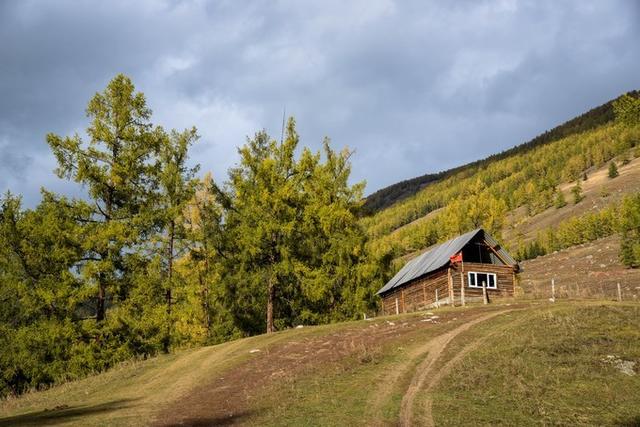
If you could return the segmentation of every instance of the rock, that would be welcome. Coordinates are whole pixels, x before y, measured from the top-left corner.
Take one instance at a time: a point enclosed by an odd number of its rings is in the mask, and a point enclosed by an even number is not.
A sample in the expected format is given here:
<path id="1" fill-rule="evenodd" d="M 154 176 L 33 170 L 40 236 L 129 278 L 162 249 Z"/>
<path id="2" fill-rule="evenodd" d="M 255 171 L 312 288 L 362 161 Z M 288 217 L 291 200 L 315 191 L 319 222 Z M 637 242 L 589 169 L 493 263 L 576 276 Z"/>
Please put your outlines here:
<path id="1" fill-rule="evenodd" d="M 618 357 L 614 355 L 608 355 L 602 359 L 603 362 L 611 365 L 622 373 L 629 376 L 636 376 L 635 368 L 636 362 L 633 361 L 623 360 Z"/>
<path id="2" fill-rule="evenodd" d="M 296 326 L 296 329 L 300 329 L 304 327 L 304 325 L 300 325 Z"/>
<path id="3" fill-rule="evenodd" d="M 259 349 L 253 349 L 248 352 L 250 353 L 256 353 L 262 351 Z"/>

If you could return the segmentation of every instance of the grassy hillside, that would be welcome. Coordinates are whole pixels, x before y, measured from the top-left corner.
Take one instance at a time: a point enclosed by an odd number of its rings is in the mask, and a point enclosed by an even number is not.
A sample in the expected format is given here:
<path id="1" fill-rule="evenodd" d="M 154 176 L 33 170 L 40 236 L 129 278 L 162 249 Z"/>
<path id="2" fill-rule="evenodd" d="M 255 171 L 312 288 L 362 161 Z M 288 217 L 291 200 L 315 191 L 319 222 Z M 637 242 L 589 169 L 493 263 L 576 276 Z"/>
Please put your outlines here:
<path id="1" fill-rule="evenodd" d="M 632 425 L 640 419 L 639 375 L 635 375 L 640 362 L 640 305 L 603 302 L 574 302 L 570 304 L 496 304 L 486 307 L 444 308 L 433 312 L 290 330 L 268 336 L 260 336 L 125 365 L 96 376 L 0 403 L 0 425 L 196 425 L 227 424 L 262 425 L 395 425 L 401 423 L 430 425 L 529 424 L 611 424 Z"/>

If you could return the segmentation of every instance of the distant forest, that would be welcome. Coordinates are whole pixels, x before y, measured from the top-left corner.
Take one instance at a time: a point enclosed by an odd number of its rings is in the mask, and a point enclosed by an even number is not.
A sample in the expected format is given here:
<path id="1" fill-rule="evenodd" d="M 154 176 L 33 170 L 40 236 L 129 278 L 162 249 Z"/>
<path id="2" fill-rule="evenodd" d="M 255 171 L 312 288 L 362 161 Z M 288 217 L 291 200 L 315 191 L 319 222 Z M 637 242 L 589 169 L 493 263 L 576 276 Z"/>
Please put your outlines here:
<path id="1" fill-rule="evenodd" d="M 363 209 L 363 214 L 370 215 L 386 208 L 404 199 L 413 195 L 426 186 L 442 180 L 455 174 L 497 160 L 503 159 L 512 155 L 522 153 L 538 146 L 562 139 L 568 136 L 584 132 L 598 127 L 614 120 L 615 116 L 613 106 L 615 100 L 611 100 L 591 110 L 537 136 L 531 140 L 499 153 L 495 154 L 483 159 L 440 172 L 426 174 L 390 185 L 377 191 L 366 197 Z M 640 91 L 633 91 L 626 93 L 635 98 L 640 98 Z"/>

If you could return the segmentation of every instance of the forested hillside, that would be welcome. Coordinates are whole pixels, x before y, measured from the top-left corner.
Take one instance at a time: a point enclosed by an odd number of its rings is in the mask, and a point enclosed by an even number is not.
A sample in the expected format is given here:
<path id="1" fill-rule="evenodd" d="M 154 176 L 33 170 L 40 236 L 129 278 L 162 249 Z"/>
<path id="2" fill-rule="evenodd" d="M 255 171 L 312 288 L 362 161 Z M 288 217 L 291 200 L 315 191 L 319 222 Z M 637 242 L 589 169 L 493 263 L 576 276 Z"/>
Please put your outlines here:
<path id="1" fill-rule="evenodd" d="M 419 192 L 423 187 L 471 168 L 478 167 L 496 160 L 502 159 L 566 137 L 593 129 L 613 121 L 615 116 L 613 105 L 614 100 L 610 101 L 541 134 L 529 141 L 502 152 L 474 162 L 441 172 L 427 174 L 414 178 L 402 181 L 379 190 L 366 197 L 363 210 L 367 214 L 373 214 L 389 207 L 398 202 Z M 640 92 L 632 91 L 627 94 L 635 98 L 640 97 Z"/>
<path id="2" fill-rule="evenodd" d="M 415 195 L 384 210 L 362 220 L 372 239 L 370 246 L 372 251 L 392 252 L 394 258 L 399 258 L 476 227 L 484 227 L 497 236 L 511 223 L 506 225 L 507 213 L 521 208 L 529 218 L 551 207 L 560 208 L 568 203 L 582 202 L 581 183 L 585 178 L 588 170 L 610 164 L 615 169 L 640 155 L 640 129 L 638 125 L 638 99 L 627 95 L 615 102 L 618 119 L 591 130 L 575 134 L 465 169 L 425 188 Z M 559 232 L 549 231 L 554 236 L 539 253 L 616 232 L 635 233 L 638 226 L 637 219 L 625 220 L 637 209 L 638 199 L 631 196 L 617 207 L 612 206 L 609 212 L 587 214 L 583 219 L 570 219 L 574 223 L 558 224 Z M 531 248 L 522 247 L 515 232 L 515 239 L 506 243 L 514 253 L 520 251 L 521 257 L 528 258 L 533 254 Z M 559 185 L 570 182 L 572 196 L 567 201 L 563 192 L 558 191 Z M 596 225 L 584 228 L 585 221 L 590 224 L 596 221 Z"/>

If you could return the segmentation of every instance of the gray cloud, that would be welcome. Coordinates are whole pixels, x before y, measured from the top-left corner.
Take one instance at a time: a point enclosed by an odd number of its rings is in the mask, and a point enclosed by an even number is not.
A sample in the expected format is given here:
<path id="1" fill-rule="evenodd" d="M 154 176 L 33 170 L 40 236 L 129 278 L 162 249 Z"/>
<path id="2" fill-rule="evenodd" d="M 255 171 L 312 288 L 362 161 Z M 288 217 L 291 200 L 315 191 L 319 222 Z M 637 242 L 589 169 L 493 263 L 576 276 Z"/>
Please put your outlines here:
<path id="1" fill-rule="evenodd" d="M 89 98 L 120 71 L 131 76 L 154 110 L 154 121 L 168 127 L 198 126 L 202 139 L 192 156 L 218 179 L 225 179 L 226 169 L 237 160 L 236 147 L 261 127 L 278 136 L 283 107 L 297 118 L 303 143 L 317 149 L 326 134 L 338 148 L 346 145 L 354 149 L 354 179 L 367 179 L 369 192 L 402 179 L 454 166 L 508 148 L 627 90 L 640 87 L 638 44 L 640 12 L 634 1 L 594 2 L 460 2 L 438 5 L 417 1 L 365 0 L 349 2 L 233 2 L 177 1 L 48 2 L 15 0 L 0 3 L 0 189 L 23 193 L 27 204 L 36 204 L 41 186 L 69 194 L 79 194 L 78 186 L 58 180 L 52 171 L 56 164 L 43 138 L 48 131 L 67 134 L 86 128 L 84 109 Z"/>

